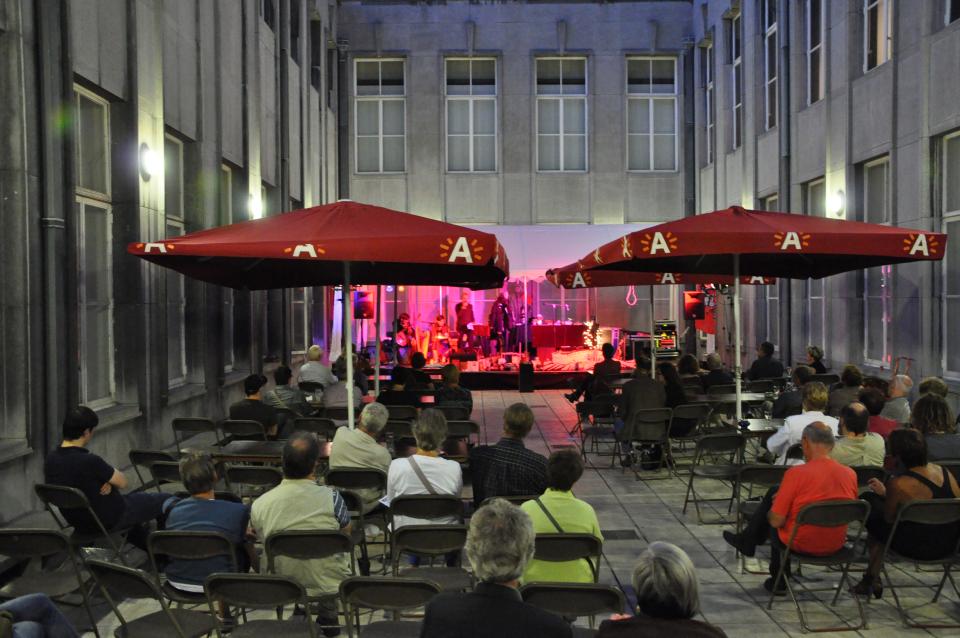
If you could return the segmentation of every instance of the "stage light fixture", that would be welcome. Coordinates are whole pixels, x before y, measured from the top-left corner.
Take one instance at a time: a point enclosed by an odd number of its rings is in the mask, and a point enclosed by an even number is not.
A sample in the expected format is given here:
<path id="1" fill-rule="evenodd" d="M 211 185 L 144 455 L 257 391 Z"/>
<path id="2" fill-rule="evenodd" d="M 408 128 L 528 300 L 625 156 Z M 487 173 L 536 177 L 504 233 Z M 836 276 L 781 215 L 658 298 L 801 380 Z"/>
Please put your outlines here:
<path id="1" fill-rule="evenodd" d="M 837 190 L 836 192 L 827 196 L 826 205 L 827 212 L 830 216 L 837 217 L 844 217 L 844 211 L 845 199 L 843 190 Z"/>
<path id="2" fill-rule="evenodd" d="M 144 181 L 148 181 L 155 175 L 162 172 L 162 159 L 145 143 L 141 143 L 139 151 L 139 163 L 141 176 Z"/>

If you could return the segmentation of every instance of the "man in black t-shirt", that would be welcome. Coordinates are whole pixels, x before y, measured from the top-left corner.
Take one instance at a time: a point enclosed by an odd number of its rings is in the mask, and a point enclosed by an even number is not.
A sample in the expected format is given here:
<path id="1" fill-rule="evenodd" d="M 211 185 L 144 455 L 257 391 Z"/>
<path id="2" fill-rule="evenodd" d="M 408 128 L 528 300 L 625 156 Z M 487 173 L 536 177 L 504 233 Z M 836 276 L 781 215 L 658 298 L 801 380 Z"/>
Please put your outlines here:
<path id="1" fill-rule="evenodd" d="M 170 495 L 150 492 L 140 492 L 123 495 L 118 491 L 127 488 L 128 483 L 125 476 L 101 458 L 86 449 L 99 420 L 95 412 L 84 406 L 77 406 L 66 415 L 63 424 L 63 439 L 62 444 L 47 455 L 44 470 L 46 483 L 76 488 L 85 494 L 94 512 L 108 530 L 131 528 L 130 542 L 144 549 L 148 530 L 143 525 L 160 516 L 162 504 Z M 83 532 L 100 532 L 94 518 L 85 510 L 65 509 L 60 511 L 68 523 Z"/>
<path id="2" fill-rule="evenodd" d="M 261 399 L 260 389 L 268 382 L 265 376 L 258 374 L 252 374 L 244 379 L 244 387 L 246 398 L 231 405 L 229 409 L 229 418 L 236 420 L 249 420 L 256 421 L 262 424 L 269 438 L 275 438 L 277 434 L 277 416 L 274 408 L 264 403 Z"/>

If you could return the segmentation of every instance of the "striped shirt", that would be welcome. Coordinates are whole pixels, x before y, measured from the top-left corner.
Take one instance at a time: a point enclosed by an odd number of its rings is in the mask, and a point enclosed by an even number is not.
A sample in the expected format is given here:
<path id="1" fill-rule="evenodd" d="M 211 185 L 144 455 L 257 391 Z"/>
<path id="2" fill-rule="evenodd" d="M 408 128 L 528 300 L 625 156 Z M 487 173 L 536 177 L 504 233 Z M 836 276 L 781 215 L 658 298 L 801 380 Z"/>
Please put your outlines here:
<path id="1" fill-rule="evenodd" d="M 546 488 L 546 472 L 547 462 L 545 457 L 525 448 L 521 439 L 501 438 L 497 445 L 476 447 L 470 451 L 470 464 L 473 480 L 474 503 L 478 508 L 485 498 L 495 496 L 526 495 L 540 495 Z"/>

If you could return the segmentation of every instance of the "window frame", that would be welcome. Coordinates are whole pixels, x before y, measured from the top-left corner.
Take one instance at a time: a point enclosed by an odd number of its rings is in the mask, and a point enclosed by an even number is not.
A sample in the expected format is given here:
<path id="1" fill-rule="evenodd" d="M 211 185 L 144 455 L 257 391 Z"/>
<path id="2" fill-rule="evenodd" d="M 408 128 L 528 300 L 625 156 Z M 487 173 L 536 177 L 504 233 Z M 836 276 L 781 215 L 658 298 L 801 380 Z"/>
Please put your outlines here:
<path id="1" fill-rule="evenodd" d="M 715 161 L 715 101 L 716 97 L 715 88 L 715 50 L 712 42 L 703 48 L 702 71 L 704 79 L 704 94 L 706 161 L 708 165 Z"/>
<path id="2" fill-rule="evenodd" d="M 806 93 L 805 98 L 807 107 L 825 98 L 825 67 L 824 50 L 825 18 L 824 4 L 823 0 L 805 0 L 805 50 L 806 74 Z M 811 17 L 811 7 L 814 2 L 818 3 L 820 18 L 816 27 L 819 33 L 819 41 L 817 45 L 812 47 L 813 23 Z M 813 66 L 811 59 L 814 53 L 818 54 L 817 66 L 818 74 L 817 98 L 813 100 L 813 91 L 811 70 Z"/>
<path id="3" fill-rule="evenodd" d="M 892 316 L 894 297 L 895 274 L 891 265 L 862 269 L 863 298 L 862 319 L 863 333 L 863 360 L 869 365 L 882 368 L 892 363 L 892 335 L 890 322 L 882 319 L 886 316 Z M 865 217 L 868 213 L 867 209 L 870 169 L 884 165 L 884 203 L 887 215 L 882 221 L 862 220 L 882 225 L 892 225 L 891 178 L 890 155 L 885 156 L 861 163 L 860 167 L 862 178 L 861 198 Z M 871 335 L 869 304 L 870 300 L 880 298 L 884 304 L 884 311 L 880 318 L 881 336 L 883 351 L 880 359 L 870 356 L 869 346 Z M 877 273 L 881 278 L 881 288 L 890 293 L 878 295 L 870 295 L 870 282 Z"/>
<path id="4" fill-rule="evenodd" d="M 629 55 L 625 58 L 624 79 L 627 123 L 626 127 L 625 164 L 627 173 L 676 173 L 679 169 L 679 109 L 678 99 L 680 94 L 678 60 L 676 56 Z M 630 93 L 629 62 L 638 60 L 651 61 L 651 80 L 652 78 L 652 61 L 657 60 L 661 61 L 668 60 L 673 64 L 673 93 Z M 657 136 L 667 136 L 654 132 L 654 112 L 653 103 L 658 100 L 671 100 L 673 107 L 673 169 L 655 168 L 655 156 L 654 141 Z M 648 137 L 650 141 L 649 148 L 649 169 L 630 168 L 630 137 Z M 630 102 L 645 100 L 649 102 L 648 115 L 648 133 L 630 133 Z"/>
<path id="5" fill-rule="evenodd" d="M 534 152 L 535 172 L 548 174 L 567 173 L 583 174 L 589 172 L 590 167 L 589 136 L 589 103 L 588 98 L 590 94 L 589 59 L 584 55 L 568 56 L 548 55 L 534 57 L 534 70 L 533 77 L 535 102 L 534 109 L 534 117 L 535 145 Z M 564 158 L 564 136 L 580 136 L 580 133 L 566 133 L 564 127 L 564 103 L 568 100 L 581 100 L 583 104 L 584 167 L 580 169 L 566 169 Z M 561 93 L 554 95 L 541 95 L 538 91 L 538 63 L 542 60 L 560 60 L 560 79 Z M 563 82 L 562 60 L 582 60 L 584 64 L 584 91 L 582 95 L 567 95 L 562 92 Z M 541 136 L 556 136 L 559 140 L 559 169 L 541 169 L 539 150 L 539 143 Z M 558 133 L 541 134 L 539 126 L 539 105 L 542 100 L 558 100 Z"/>
<path id="6" fill-rule="evenodd" d="M 164 203 L 165 221 L 164 236 L 171 236 L 167 230 L 171 227 L 176 227 L 181 235 L 186 232 L 186 212 L 184 208 L 184 142 L 173 135 L 164 133 L 164 179 L 166 185 L 167 171 L 171 165 L 166 156 L 166 146 L 168 142 L 176 146 L 179 159 L 177 165 L 179 170 L 178 183 L 179 201 L 176 208 L 179 214 L 171 214 L 167 201 L 167 192 L 164 188 Z M 186 307 L 187 303 L 185 276 L 177 274 L 179 291 L 180 351 L 179 362 L 179 375 L 169 369 L 169 350 L 168 355 L 167 385 L 168 389 L 181 386 L 187 383 L 189 372 L 187 358 L 186 335 Z M 169 290 L 166 286 L 169 281 L 169 272 L 165 284 L 166 304 L 169 310 L 170 301 Z M 168 324 L 167 331 L 168 346 L 169 348 L 170 328 Z"/>
<path id="7" fill-rule="evenodd" d="M 225 335 L 221 334 L 220 341 L 220 348 L 223 359 L 223 372 L 228 374 L 234 371 L 236 363 L 235 345 L 236 305 L 235 292 L 232 288 L 222 287 L 222 324 L 221 329 L 225 329 L 228 324 L 230 328 L 230 336 L 229 347 L 226 347 Z M 220 208 L 218 212 L 222 224 L 231 224 L 234 218 L 234 169 L 221 161 L 220 168 L 220 200 L 218 204 Z M 227 184 L 225 190 L 223 182 L 225 175 Z"/>
<path id="8" fill-rule="evenodd" d="M 776 0 L 764 0 L 761 6 L 763 35 L 764 67 L 764 130 L 768 131 L 777 127 L 779 122 L 779 115 L 778 110 L 779 98 L 777 94 L 779 78 L 779 45 L 778 26 L 779 16 L 777 12 Z M 767 23 L 769 7 L 773 2 L 774 20 L 771 24 Z M 770 61 L 769 43 L 772 38 L 774 45 L 774 59 Z M 770 102 L 771 86 L 773 91 L 774 98 L 772 107 Z"/>
<path id="9" fill-rule="evenodd" d="M 84 98 L 103 107 L 103 125 L 106 136 L 105 145 L 105 191 L 98 191 L 82 186 L 78 176 L 75 186 L 75 193 L 80 196 L 105 202 L 112 202 L 112 159 L 110 145 L 111 136 L 110 123 L 110 102 L 99 95 L 77 84 L 73 84 L 74 96 L 73 105 L 75 110 L 77 123 L 79 124 L 79 99 Z M 81 160 L 80 156 L 82 141 L 82 133 L 78 130 L 76 136 L 75 162 L 79 164 Z"/>
<path id="10" fill-rule="evenodd" d="M 291 334 L 291 355 L 305 355 L 312 338 L 310 316 L 310 308 L 312 301 L 311 287 L 296 287 L 291 289 L 290 302 L 291 319 L 294 323 L 299 322 L 303 330 L 303 343 L 295 343 L 296 328 L 292 327 Z M 302 291 L 302 298 L 297 300 L 297 291 Z"/>
<path id="11" fill-rule="evenodd" d="M 945 378 L 954 379 L 960 379 L 960 369 L 956 370 L 949 369 L 948 349 L 951 345 L 950 333 L 947 327 L 951 325 L 958 325 L 955 321 L 949 324 L 949 300 L 954 299 L 960 299 L 960 292 L 951 295 L 949 284 L 949 252 L 947 252 L 941 263 L 943 300 L 941 307 L 941 324 L 944 328 L 942 335 L 941 360 L 941 369 Z M 940 159 L 941 191 L 941 229 L 943 233 L 949 234 L 949 224 L 960 224 L 960 201 L 956 210 L 947 210 L 948 203 L 948 189 L 949 185 L 947 179 L 949 162 L 948 149 L 949 142 L 954 140 L 960 145 L 960 129 L 943 136 L 942 147 Z M 960 330 L 958 330 L 958 338 L 960 342 Z"/>
<path id="12" fill-rule="evenodd" d="M 960 0 L 945 0 L 944 5 L 944 26 L 948 26 L 953 23 L 960 21 Z M 955 7 L 959 17 L 950 20 L 951 11 Z"/>
<path id="13" fill-rule="evenodd" d="M 881 66 L 892 59 L 893 42 L 892 7 L 890 0 L 863 0 L 862 7 L 863 46 L 862 51 L 863 57 L 862 70 L 864 74 Z M 873 7 L 877 7 L 878 17 L 882 16 L 882 23 L 885 29 L 882 34 L 878 25 L 878 36 L 876 56 L 877 60 L 875 65 L 869 66 L 870 50 L 869 12 Z"/>
<path id="14" fill-rule="evenodd" d="M 731 67 L 731 150 L 735 151 L 743 146 L 743 68 L 742 64 L 743 58 L 743 38 L 742 15 L 737 13 L 729 19 L 730 31 L 729 44 L 729 55 Z M 737 76 L 738 70 L 740 74 L 739 81 Z"/>
<path id="15" fill-rule="evenodd" d="M 110 267 L 105 269 L 107 279 L 105 287 L 109 294 L 106 306 L 109 318 L 107 333 L 108 367 L 107 379 L 108 393 L 105 397 L 92 397 L 88 395 L 89 383 L 87 366 L 79 365 L 79 385 L 81 402 L 95 411 L 113 405 L 117 402 L 114 312 L 116 308 L 113 286 L 114 282 L 113 267 L 113 207 L 111 203 L 77 194 L 74 200 L 81 208 L 77 221 L 78 242 L 77 251 L 77 266 L 78 280 L 77 299 L 79 312 L 78 323 L 78 331 L 80 342 L 80 354 L 82 358 L 85 352 L 86 312 L 88 304 L 86 300 L 86 288 L 82 283 L 84 276 L 83 264 L 86 257 L 86 207 L 100 208 L 106 217 L 105 226 L 109 232 L 105 244 L 107 248 L 106 262 Z"/>
<path id="16" fill-rule="evenodd" d="M 443 58 L 444 72 L 443 76 L 444 104 L 444 112 L 445 172 L 456 174 L 494 174 L 498 172 L 499 166 L 499 80 L 498 76 L 499 66 L 497 58 L 489 56 L 452 56 Z M 469 132 L 465 134 L 454 134 L 455 137 L 467 137 L 469 144 L 469 169 L 450 169 L 450 154 L 449 105 L 451 101 L 468 103 Z M 494 120 L 493 135 L 493 169 L 475 169 L 474 142 L 475 136 L 486 137 L 492 136 L 486 134 L 478 134 L 474 132 L 474 112 L 475 102 L 488 101 L 493 104 L 493 116 Z M 466 95 L 451 95 L 447 93 L 448 87 L 448 63 L 452 61 L 468 61 L 470 70 L 470 81 L 471 93 Z M 492 61 L 494 65 L 494 91 L 492 95 L 473 95 L 473 61 Z"/>
<path id="17" fill-rule="evenodd" d="M 407 130 L 408 132 L 406 103 L 407 91 L 407 72 L 406 57 L 356 57 L 353 61 L 353 80 L 352 84 L 354 101 L 353 110 L 354 132 L 353 136 L 354 156 L 353 166 L 355 175 L 401 175 L 407 173 L 408 160 Z M 382 62 L 401 62 L 403 85 L 403 93 L 399 95 L 359 95 L 357 90 L 358 68 L 359 63 L 378 62 L 378 70 L 379 84 L 382 92 Z M 403 103 L 403 135 L 383 135 L 383 102 L 394 101 Z M 403 170 L 383 171 L 384 163 L 383 142 L 385 137 L 403 139 Z M 376 135 L 360 135 L 358 123 L 359 105 L 364 102 L 376 102 L 378 106 L 378 131 Z M 361 138 L 368 138 L 376 137 L 378 142 L 378 171 L 361 171 L 359 165 L 359 142 Z"/>
<path id="18" fill-rule="evenodd" d="M 805 332 L 804 336 L 808 344 L 824 347 L 823 341 L 826 337 L 827 299 L 825 278 L 818 279 L 808 279 L 806 285 L 806 307 L 807 305 Z M 816 211 L 822 211 L 822 217 L 826 218 L 825 202 L 826 194 L 826 177 L 820 177 L 803 183 L 803 211 L 806 216 L 820 216 Z M 819 300 L 820 306 L 819 318 L 820 324 L 818 340 L 813 339 L 814 331 L 812 326 L 814 301 Z M 811 195 L 810 190 L 822 185 L 823 191 L 816 209 L 811 209 L 811 203 L 814 199 Z M 815 287 L 819 287 L 818 294 L 815 294 Z"/>

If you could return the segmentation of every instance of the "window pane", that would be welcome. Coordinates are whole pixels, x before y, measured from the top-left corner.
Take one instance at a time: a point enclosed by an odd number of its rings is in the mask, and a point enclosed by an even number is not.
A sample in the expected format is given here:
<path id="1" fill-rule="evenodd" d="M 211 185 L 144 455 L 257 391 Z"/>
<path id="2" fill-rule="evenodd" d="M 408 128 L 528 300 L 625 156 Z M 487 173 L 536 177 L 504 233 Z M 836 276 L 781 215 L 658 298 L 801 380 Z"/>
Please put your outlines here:
<path id="1" fill-rule="evenodd" d="M 628 59 L 627 63 L 628 67 L 628 93 L 650 93 L 651 89 L 650 66 L 652 62 L 648 59 Z"/>
<path id="2" fill-rule="evenodd" d="M 184 320 L 183 275 L 168 269 L 166 273 L 166 283 L 167 305 L 166 317 L 167 333 L 167 369 L 168 379 L 179 380 L 185 378 L 184 357 Z"/>
<path id="3" fill-rule="evenodd" d="M 654 170 L 675 170 L 675 137 L 672 135 L 654 135 Z"/>
<path id="4" fill-rule="evenodd" d="M 447 95 L 466 95 L 470 93 L 470 60 L 448 60 L 446 64 L 447 78 Z"/>
<path id="5" fill-rule="evenodd" d="M 657 99 L 653 101 L 654 112 L 653 123 L 655 133 L 675 133 L 674 103 L 674 99 Z"/>
<path id="6" fill-rule="evenodd" d="M 367 100 L 357 100 L 357 135 L 377 135 L 379 132 L 379 101 Z"/>
<path id="7" fill-rule="evenodd" d="M 496 64 L 495 60 L 489 59 L 487 60 L 472 60 L 472 91 L 474 95 L 496 95 Z"/>
<path id="8" fill-rule="evenodd" d="M 652 92 L 657 93 L 675 93 L 676 89 L 674 79 L 674 61 L 671 59 L 654 59 L 652 62 Z"/>
<path id="9" fill-rule="evenodd" d="M 481 171 L 492 171 L 496 169 L 495 152 L 495 137 L 484 135 L 474 137 L 474 170 Z"/>
<path id="10" fill-rule="evenodd" d="M 85 402 L 111 397 L 110 380 L 112 358 L 113 354 L 110 345 L 110 335 L 112 316 L 109 306 L 103 305 L 88 305 L 84 308 L 83 321 L 83 333 L 82 366 L 86 383 Z"/>
<path id="11" fill-rule="evenodd" d="M 585 133 L 585 101 L 580 99 L 565 99 L 563 106 L 563 133 Z"/>
<path id="12" fill-rule="evenodd" d="M 382 95 L 404 95 L 404 79 L 403 68 L 404 66 L 402 61 L 386 61 L 381 63 L 381 91 Z"/>
<path id="13" fill-rule="evenodd" d="M 536 64 L 537 72 L 537 93 L 543 95 L 554 95 L 560 93 L 560 59 L 538 59 Z"/>
<path id="14" fill-rule="evenodd" d="M 866 193 L 865 199 L 866 209 L 865 214 L 866 220 L 872 223 L 881 223 L 889 221 L 887 189 L 887 173 L 888 163 L 884 162 L 876 165 L 866 167 L 865 182 Z"/>
<path id="15" fill-rule="evenodd" d="M 821 41 L 821 0 L 808 0 L 809 4 L 809 48 L 817 47 Z"/>
<path id="16" fill-rule="evenodd" d="M 166 138 L 164 143 L 165 203 L 166 215 L 179 218 L 183 218 L 182 201 L 182 164 L 181 147 L 178 143 Z"/>
<path id="17" fill-rule="evenodd" d="M 960 219 L 946 224 L 947 242 L 945 259 L 946 263 L 946 276 L 945 291 L 947 295 L 960 295 Z M 949 323 L 960 326 L 960 322 L 955 320 L 959 315 L 947 315 L 953 319 Z M 950 347 L 960 352 L 960 343 L 950 344 Z"/>
<path id="18" fill-rule="evenodd" d="M 650 102 L 648 99 L 633 99 L 628 101 L 628 131 L 630 134 L 649 133 L 650 125 L 649 116 Z"/>
<path id="19" fill-rule="evenodd" d="M 453 171 L 466 171 L 470 170 L 470 157 L 469 136 L 448 136 L 448 170 Z"/>
<path id="20" fill-rule="evenodd" d="M 223 321 L 221 335 L 221 347 L 223 355 L 225 369 L 232 369 L 234 361 L 234 290 L 222 288 L 223 300 Z"/>
<path id="21" fill-rule="evenodd" d="M 107 175 L 109 164 L 107 154 L 108 145 L 107 141 L 108 137 L 105 121 L 105 106 L 81 95 L 78 99 L 79 107 L 79 114 L 78 155 L 79 159 L 78 182 L 79 186 L 102 193 L 108 193 L 108 182 Z"/>
<path id="22" fill-rule="evenodd" d="M 356 89 L 357 95 L 379 95 L 379 63 L 376 61 L 358 61 L 356 65 Z"/>
<path id="23" fill-rule="evenodd" d="M 386 172 L 403 172 L 405 167 L 404 154 L 404 149 L 405 145 L 403 137 L 384 137 L 383 142 L 383 170 Z"/>
<path id="24" fill-rule="evenodd" d="M 878 65 L 879 32 L 879 4 L 875 4 L 867 9 L 867 35 L 866 44 L 867 48 L 866 55 L 866 68 L 870 69 Z"/>
<path id="25" fill-rule="evenodd" d="M 385 100 L 382 102 L 383 122 L 383 135 L 404 135 L 404 118 L 405 102 L 401 100 Z"/>
<path id="26" fill-rule="evenodd" d="M 823 297 L 815 299 L 811 299 L 809 303 L 809 324 L 808 339 L 810 344 L 823 345 Z"/>
<path id="27" fill-rule="evenodd" d="M 585 136 L 579 135 L 565 135 L 563 143 L 563 166 L 564 170 L 586 170 L 585 145 Z"/>
<path id="28" fill-rule="evenodd" d="M 811 103 L 822 99 L 821 79 L 820 49 L 811 52 L 809 67 L 809 99 Z"/>
<path id="29" fill-rule="evenodd" d="M 946 350 L 946 369 L 955 372 L 960 371 L 960 338 L 960 330 L 956 329 L 959 324 L 955 321 L 947 322 L 950 327 L 948 338 L 948 346 Z M 960 315 L 960 298 L 949 298 L 946 302 L 946 308 L 947 316 L 954 318 Z"/>
<path id="30" fill-rule="evenodd" d="M 650 137 L 646 135 L 628 135 L 628 166 L 629 170 L 650 170 Z"/>
<path id="31" fill-rule="evenodd" d="M 806 213 L 811 216 L 825 217 L 825 183 L 821 181 L 814 184 L 807 184 L 807 195 L 805 203 Z"/>
<path id="32" fill-rule="evenodd" d="M 960 211 L 960 134 L 946 140 L 944 153 L 945 161 L 943 176 L 946 185 L 945 202 L 945 211 Z M 957 0 L 959 5 L 960 0 Z"/>
<path id="33" fill-rule="evenodd" d="M 84 288 L 83 295 L 86 303 L 109 303 L 111 296 L 109 286 L 111 270 L 109 260 L 109 244 L 110 230 L 108 226 L 108 219 L 106 211 L 93 205 L 80 205 L 83 212 L 83 244 L 82 280 Z"/>
<path id="34" fill-rule="evenodd" d="M 875 298 L 868 298 L 866 301 L 866 323 L 865 327 L 867 340 L 866 345 L 866 355 L 868 359 L 876 360 L 880 361 L 884 360 L 883 319 L 885 311 L 885 304 L 883 299 Z"/>
<path id="35" fill-rule="evenodd" d="M 559 133 L 560 129 L 559 116 L 559 100 L 555 99 L 540 99 L 537 104 L 538 106 L 538 133 Z"/>
<path id="36" fill-rule="evenodd" d="M 771 128 L 777 125 L 777 85 L 775 80 L 767 85 L 767 128 Z"/>
<path id="37" fill-rule="evenodd" d="M 949 4 L 946 18 L 947 24 L 957 20 L 960 20 L 960 0 L 948 0 Z M 952 368 L 950 369 L 956 370 L 956 368 Z"/>
<path id="38" fill-rule="evenodd" d="M 449 135 L 458 134 L 465 135 L 469 133 L 469 102 L 465 100 L 449 100 L 447 104 L 447 130 Z"/>
<path id="39" fill-rule="evenodd" d="M 473 102 L 474 112 L 474 119 L 473 128 L 474 134 L 479 134 L 483 135 L 495 133 L 495 102 L 492 100 L 483 100 L 476 100 Z"/>
<path id="40" fill-rule="evenodd" d="M 563 94 L 586 95 L 586 62 L 581 58 L 576 60 L 562 60 L 562 74 Z"/>
<path id="41" fill-rule="evenodd" d="M 357 168 L 358 172 L 377 172 L 380 170 L 379 165 L 379 143 L 378 138 L 374 137 L 357 138 Z"/>
<path id="42" fill-rule="evenodd" d="M 539 170 L 560 170 L 560 143 L 559 136 L 551 135 L 538 135 L 538 166 Z"/>

